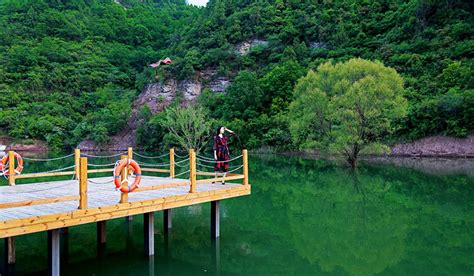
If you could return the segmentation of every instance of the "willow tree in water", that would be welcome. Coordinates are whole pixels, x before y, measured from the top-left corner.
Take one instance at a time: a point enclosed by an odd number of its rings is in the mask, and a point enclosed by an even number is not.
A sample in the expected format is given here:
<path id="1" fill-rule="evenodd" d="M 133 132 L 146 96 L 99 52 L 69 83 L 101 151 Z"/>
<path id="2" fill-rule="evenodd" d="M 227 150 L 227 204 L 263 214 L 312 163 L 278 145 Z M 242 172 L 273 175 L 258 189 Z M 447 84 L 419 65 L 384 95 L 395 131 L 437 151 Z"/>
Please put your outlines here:
<path id="1" fill-rule="evenodd" d="M 316 72 L 312 71 L 298 81 L 294 91 L 294 100 L 290 106 L 290 129 L 294 142 L 302 149 L 326 149 L 342 155 L 354 169 L 357 164 L 357 159 L 362 151 L 383 151 L 388 149 L 382 142 L 384 136 L 396 130 L 394 122 L 405 116 L 407 108 L 407 102 L 404 97 L 403 78 L 393 69 L 386 67 L 381 62 L 373 62 L 361 59 L 352 59 L 346 62 L 334 64 L 328 62 L 319 66 Z"/>
<path id="2" fill-rule="evenodd" d="M 165 117 L 163 121 L 163 125 L 168 131 L 167 138 L 177 144 L 181 147 L 188 150 L 192 148 L 199 152 L 206 146 L 210 138 L 209 134 L 212 128 L 213 121 L 208 118 L 204 109 L 196 106 L 191 106 L 183 108 L 179 106 L 174 106 L 166 109 L 165 112 Z"/>

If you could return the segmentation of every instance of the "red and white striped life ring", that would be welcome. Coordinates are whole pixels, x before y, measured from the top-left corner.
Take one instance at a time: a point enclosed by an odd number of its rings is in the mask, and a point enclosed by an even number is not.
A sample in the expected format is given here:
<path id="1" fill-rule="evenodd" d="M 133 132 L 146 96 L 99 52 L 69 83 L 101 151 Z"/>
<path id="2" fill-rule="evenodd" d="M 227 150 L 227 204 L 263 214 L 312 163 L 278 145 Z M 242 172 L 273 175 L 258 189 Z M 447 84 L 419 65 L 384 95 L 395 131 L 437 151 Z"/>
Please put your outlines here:
<path id="1" fill-rule="evenodd" d="M 114 181 L 115 187 L 124 193 L 128 193 L 132 192 L 139 187 L 141 179 L 141 169 L 137 162 L 131 159 L 122 159 L 117 165 L 114 169 L 113 175 L 114 177 Z M 133 170 L 135 175 L 135 179 L 133 184 L 132 185 L 122 186 L 123 182 L 127 182 L 128 185 L 128 180 L 126 177 L 122 182 L 121 179 L 121 173 L 125 166 L 127 166 Z"/>
<path id="2" fill-rule="evenodd" d="M 6 176 L 10 175 L 9 168 L 8 163 L 9 165 L 9 155 L 5 155 L 0 161 L 0 170 L 1 170 L 3 175 Z M 17 166 L 14 170 L 14 174 L 21 174 L 21 173 L 23 169 L 23 160 L 21 156 L 21 155 L 16 152 L 14 152 L 14 159 L 16 159 Z"/>

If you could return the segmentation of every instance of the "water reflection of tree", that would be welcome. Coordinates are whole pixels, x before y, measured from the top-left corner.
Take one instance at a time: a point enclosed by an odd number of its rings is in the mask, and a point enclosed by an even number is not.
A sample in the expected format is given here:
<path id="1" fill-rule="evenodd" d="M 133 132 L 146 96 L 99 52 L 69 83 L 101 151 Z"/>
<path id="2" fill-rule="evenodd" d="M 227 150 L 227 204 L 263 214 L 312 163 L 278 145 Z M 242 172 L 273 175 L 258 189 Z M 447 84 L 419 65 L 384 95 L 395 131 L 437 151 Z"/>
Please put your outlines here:
<path id="1" fill-rule="evenodd" d="M 285 229 L 274 229 L 273 231 L 282 234 L 282 238 L 291 237 L 292 242 L 300 255 L 313 263 L 318 263 L 325 272 L 337 272 L 341 269 L 352 274 L 372 274 L 396 267 L 400 269 L 406 268 L 401 265 L 414 265 L 431 253 L 425 249 L 435 246 L 441 251 L 446 250 L 444 257 L 440 257 L 440 262 L 454 270 L 459 269 L 456 265 L 442 262 L 451 256 L 448 252 L 456 252 L 456 248 L 451 246 L 453 238 L 447 233 L 451 233 L 463 240 L 465 248 L 472 248 L 473 244 L 466 228 L 452 229 L 453 215 L 458 214 L 460 220 L 472 226 L 472 204 L 465 205 L 461 197 L 461 204 L 453 204 L 451 210 L 458 210 L 446 216 L 439 212 L 442 202 L 432 202 L 432 198 L 442 194 L 442 191 L 463 190 L 470 195 L 472 188 L 467 188 L 462 177 L 445 179 L 440 184 L 437 179 L 418 172 L 386 166 L 361 168 L 355 175 L 340 169 L 325 161 L 294 158 L 275 158 L 267 157 L 252 163 L 259 169 L 260 176 L 253 182 L 270 197 L 275 208 L 285 208 L 286 213 L 283 217 L 288 220 L 289 236 Z M 421 242 L 423 246 L 413 246 L 421 243 L 413 239 L 413 232 L 423 237 L 428 236 L 439 237 L 440 241 L 436 243 Z M 447 231 L 440 237 L 440 233 L 432 233 L 436 226 L 430 227 L 429 222 Z M 472 267 L 472 262 L 467 261 L 457 266 Z M 424 194 L 410 192 L 422 189 Z M 459 194 L 455 191 L 452 198 L 459 198 Z M 407 262 L 412 257 L 418 261 Z M 433 189 L 425 189 L 435 185 L 439 185 Z M 426 220 L 426 224 L 420 224 L 420 220 Z M 430 207 L 425 204 L 435 204 Z M 448 185 L 455 186 L 447 189 Z"/>
<path id="2" fill-rule="evenodd" d="M 302 223 L 295 214 L 288 215 L 289 223 L 293 233 L 292 237 L 295 247 L 301 255 L 312 263 L 318 263 L 325 272 L 333 272 L 341 269 L 352 274 L 372 274 L 382 272 L 388 267 L 397 263 L 403 254 L 405 248 L 404 243 L 407 233 L 405 225 L 409 224 L 411 218 L 407 216 L 400 216 L 394 205 L 399 198 L 393 198 L 383 204 L 381 200 L 382 194 L 378 188 L 380 181 L 375 180 L 367 181 L 361 180 L 359 175 L 336 169 L 332 173 L 319 177 L 319 189 L 314 189 L 312 183 L 303 183 L 298 190 L 292 192 L 293 198 L 291 202 L 298 205 L 310 204 L 313 208 L 299 208 L 306 211 L 298 215 L 305 218 Z"/>

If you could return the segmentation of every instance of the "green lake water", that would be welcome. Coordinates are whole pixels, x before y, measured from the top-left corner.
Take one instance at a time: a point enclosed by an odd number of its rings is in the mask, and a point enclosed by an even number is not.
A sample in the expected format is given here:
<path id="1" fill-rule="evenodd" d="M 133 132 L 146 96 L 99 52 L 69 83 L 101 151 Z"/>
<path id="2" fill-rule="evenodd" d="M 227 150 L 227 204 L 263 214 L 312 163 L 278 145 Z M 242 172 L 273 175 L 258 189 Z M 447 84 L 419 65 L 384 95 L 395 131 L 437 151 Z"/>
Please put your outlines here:
<path id="1" fill-rule="evenodd" d="M 210 203 L 174 209 L 172 232 L 164 235 L 161 211 L 155 214 L 155 256 L 151 258 L 143 256 L 143 217 L 137 215 L 129 224 L 123 219 L 110 220 L 107 225 L 108 243 L 104 254 L 97 256 L 95 224 L 72 227 L 62 241 L 62 275 L 374 275 L 474 275 L 474 160 L 386 159 L 364 161 L 355 173 L 332 161 L 318 160 L 302 157 L 267 155 L 250 155 L 250 168 L 251 196 L 225 200 L 221 204 L 221 238 L 215 243 L 210 238 Z M 47 273 L 46 232 L 17 237 L 17 264 L 11 269 L 15 275 Z M 42 169 L 42 165 L 29 168 Z"/>

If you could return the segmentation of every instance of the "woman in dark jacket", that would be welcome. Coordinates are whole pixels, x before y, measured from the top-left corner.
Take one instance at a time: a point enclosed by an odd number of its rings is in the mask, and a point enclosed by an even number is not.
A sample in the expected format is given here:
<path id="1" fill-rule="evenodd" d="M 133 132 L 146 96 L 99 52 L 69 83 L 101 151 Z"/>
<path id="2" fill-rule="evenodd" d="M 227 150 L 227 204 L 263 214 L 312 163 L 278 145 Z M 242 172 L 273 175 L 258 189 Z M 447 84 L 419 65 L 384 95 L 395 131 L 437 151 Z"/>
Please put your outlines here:
<path id="1" fill-rule="evenodd" d="M 214 164 L 215 176 L 217 178 L 219 173 L 223 173 L 223 177 L 225 177 L 229 167 L 230 154 L 228 146 L 228 142 L 231 136 L 235 133 L 225 127 L 219 127 L 216 132 L 216 134 L 214 137 L 214 146 L 213 144 L 214 160 L 218 161 Z M 225 135 L 226 130 L 230 135 Z M 223 186 L 225 183 L 225 181 L 222 181 Z"/>

